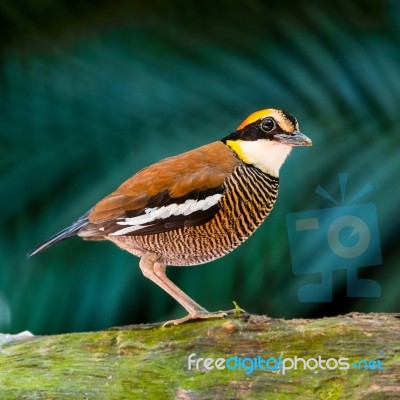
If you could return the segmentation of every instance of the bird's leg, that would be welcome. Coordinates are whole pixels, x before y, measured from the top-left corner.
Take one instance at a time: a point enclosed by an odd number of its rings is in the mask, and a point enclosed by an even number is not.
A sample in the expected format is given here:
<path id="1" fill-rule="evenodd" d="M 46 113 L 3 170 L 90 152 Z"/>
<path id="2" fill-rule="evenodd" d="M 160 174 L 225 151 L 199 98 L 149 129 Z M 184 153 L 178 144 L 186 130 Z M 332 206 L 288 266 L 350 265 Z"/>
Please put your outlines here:
<path id="1" fill-rule="evenodd" d="M 163 326 L 172 324 L 177 325 L 193 319 L 220 318 L 226 316 L 226 313 L 221 312 L 215 313 L 210 313 L 187 295 L 170 280 L 168 278 L 165 273 L 166 265 L 160 261 L 160 257 L 158 255 L 151 253 L 146 253 L 141 259 L 139 265 L 144 276 L 152 281 L 160 287 L 172 297 L 186 309 L 189 314 L 185 317 L 180 319 L 168 321 Z"/>

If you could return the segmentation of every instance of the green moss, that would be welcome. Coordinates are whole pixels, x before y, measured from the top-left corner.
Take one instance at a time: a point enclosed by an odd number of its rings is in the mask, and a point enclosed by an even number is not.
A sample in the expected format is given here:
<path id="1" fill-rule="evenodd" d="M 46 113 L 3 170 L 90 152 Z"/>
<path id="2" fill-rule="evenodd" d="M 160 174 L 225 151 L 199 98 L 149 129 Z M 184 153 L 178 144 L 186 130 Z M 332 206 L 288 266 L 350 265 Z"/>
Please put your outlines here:
<path id="1" fill-rule="evenodd" d="M 182 396 L 201 398 L 264 398 L 268 393 L 277 399 L 307 399 L 312 398 L 331 399 L 348 398 L 353 390 L 367 390 L 372 383 L 383 379 L 392 384 L 387 372 L 400 364 L 399 355 L 393 348 L 399 348 L 399 338 L 391 333 L 391 329 L 397 329 L 395 318 L 382 320 L 380 324 L 375 323 L 381 317 L 341 317 L 310 321 L 304 320 L 286 321 L 257 317 L 202 321 L 171 327 L 153 326 L 149 327 L 137 326 L 98 332 L 39 337 L 14 343 L 0 347 L 0 399 L 75 399 L 130 398 L 167 399 Z M 300 357 L 307 358 L 320 356 L 325 359 L 347 357 L 352 361 L 381 358 L 389 368 L 385 372 L 350 369 L 346 370 L 288 370 L 284 375 L 281 371 L 256 370 L 248 374 L 243 370 L 213 369 L 208 371 L 202 364 L 200 370 L 188 369 L 188 355 L 196 352 L 196 359 L 201 357 L 228 358 L 233 356 L 246 357 Z"/>

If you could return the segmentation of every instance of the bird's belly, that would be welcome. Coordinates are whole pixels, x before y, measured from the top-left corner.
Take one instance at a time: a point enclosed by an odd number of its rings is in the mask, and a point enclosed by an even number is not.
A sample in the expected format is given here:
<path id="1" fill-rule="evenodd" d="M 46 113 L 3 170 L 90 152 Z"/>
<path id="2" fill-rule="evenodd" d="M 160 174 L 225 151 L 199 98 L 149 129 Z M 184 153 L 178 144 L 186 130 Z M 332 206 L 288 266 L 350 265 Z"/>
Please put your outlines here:
<path id="1" fill-rule="evenodd" d="M 154 234 L 123 236 L 107 236 L 107 238 L 122 248 L 140 257 L 149 252 L 159 254 L 167 265 L 180 266 L 185 266 L 201 264 L 217 259 L 229 253 L 246 240 L 257 228 L 269 214 L 277 198 L 279 180 L 263 173 L 256 168 L 242 167 L 237 169 L 230 179 L 225 182 L 225 192 L 219 203 L 220 209 L 210 221 L 196 226 L 188 226 L 174 230 Z"/>
<path id="2" fill-rule="evenodd" d="M 160 254 L 167 265 L 176 266 L 184 266 L 197 265 L 215 260 L 229 253 L 246 240 L 257 228 L 267 216 L 272 208 L 272 203 L 258 210 L 252 202 L 242 203 L 238 202 L 234 208 L 223 207 L 212 220 L 202 225 L 186 227 L 166 232 L 148 235 L 136 236 L 109 236 L 108 238 L 120 247 L 138 256 L 150 252 Z"/>

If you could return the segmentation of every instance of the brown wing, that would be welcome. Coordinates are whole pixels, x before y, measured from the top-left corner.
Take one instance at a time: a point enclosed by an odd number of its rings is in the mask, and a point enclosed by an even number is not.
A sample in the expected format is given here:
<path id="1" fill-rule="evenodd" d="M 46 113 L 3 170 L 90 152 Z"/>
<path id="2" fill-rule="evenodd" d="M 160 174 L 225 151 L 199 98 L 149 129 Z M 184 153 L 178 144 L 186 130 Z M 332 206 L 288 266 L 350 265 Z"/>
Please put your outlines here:
<path id="1" fill-rule="evenodd" d="M 200 201 L 223 192 L 223 184 L 226 178 L 240 162 L 229 148 L 221 142 L 216 142 L 176 156 L 165 159 L 140 171 L 127 180 L 114 192 L 96 204 L 89 215 L 89 224 L 85 230 L 87 234 L 80 232 L 81 236 L 89 236 L 104 235 L 120 229 L 125 220 L 144 215 L 150 209 L 155 210 L 162 207 L 179 205 L 191 200 Z M 185 224 L 193 224 L 201 222 L 205 218 L 210 218 L 218 210 L 213 206 L 201 212 L 197 212 L 190 215 L 170 215 L 165 220 L 161 218 L 130 234 L 154 233 L 154 231 L 163 231 L 176 228 Z"/>

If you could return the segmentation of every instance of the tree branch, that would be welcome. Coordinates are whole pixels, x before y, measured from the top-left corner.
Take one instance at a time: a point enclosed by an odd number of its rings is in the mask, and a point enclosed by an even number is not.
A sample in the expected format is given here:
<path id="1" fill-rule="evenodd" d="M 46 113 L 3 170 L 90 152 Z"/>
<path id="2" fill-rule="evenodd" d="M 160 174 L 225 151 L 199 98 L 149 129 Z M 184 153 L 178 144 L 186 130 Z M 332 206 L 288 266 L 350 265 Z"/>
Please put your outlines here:
<path id="1" fill-rule="evenodd" d="M 221 399 L 264 398 L 285 399 L 400 398 L 400 314 L 362 314 L 354 313 L 348 315 L 314 320 L 300 319 L 294 320 L 272 319 L 262 316 L 246 315 L 234 318 L 200 321 L 164 328 L 160 325 L 138 325 L 111 329 L 105 331 L 36 337 L 0 344 L 0 399 L 98 399 L 140 398 L 153 399 Z M 279 370 L 255 369 L 255 362 L 248 360 L 241 364 L 244 357 L 256 358 L 266 359 L 272 369 L 275 359 L 300 357 L 306 360 L 321 357 L 322 362 L 334 357 L 324 368 L 303 369 L 304 362 L 298 360 L 297 369 Z M 241 369 L 217 369 L 215 362 L 218 358 L 228 359 L 235 356 L 241 357 L 229 361 L 230 367 L 241 365 Z M 333 368 L 341 357 L 348 358 L 349 369 Z M 191 370 L 188 369 L 188 358 L 193 352 Z M 198 359 L 213 357 L 214 363 Z M 311 367 L 315 366 L 315 361 L 308 361 Z M 251 362 L 254 370 L 250 373 Z M 290 366 L 288 359 L 284 365 Z M 226 365 L 219 361 L 221 367 Z"/>

